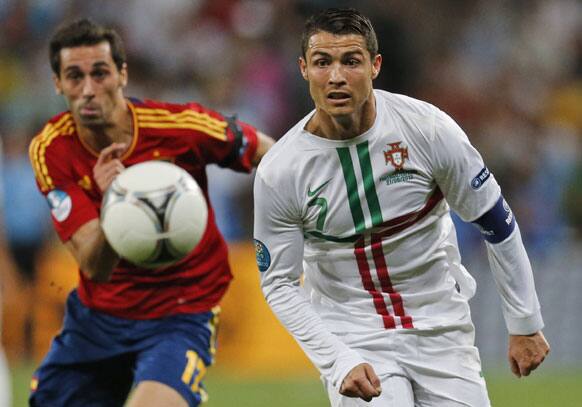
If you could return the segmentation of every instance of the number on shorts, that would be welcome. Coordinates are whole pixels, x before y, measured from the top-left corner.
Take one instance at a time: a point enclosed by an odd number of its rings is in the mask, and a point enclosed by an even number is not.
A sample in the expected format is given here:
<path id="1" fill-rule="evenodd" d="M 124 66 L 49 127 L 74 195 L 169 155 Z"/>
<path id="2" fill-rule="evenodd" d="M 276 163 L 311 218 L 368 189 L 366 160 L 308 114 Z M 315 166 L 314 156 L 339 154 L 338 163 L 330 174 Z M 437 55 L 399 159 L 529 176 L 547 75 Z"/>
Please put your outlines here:
<path id="1" fill-rule="evenodd" d="M 200 383 L 205 375 L 206 371 L 206 367 L 203 360 L 199 356 L 195 351 L 189 350 L 186 353 L 187 362 L 186 366 L 182 375 L 182 380 L 185 384 L 189 385 L 193 392 L 199 392 L 200 388 Z"/>

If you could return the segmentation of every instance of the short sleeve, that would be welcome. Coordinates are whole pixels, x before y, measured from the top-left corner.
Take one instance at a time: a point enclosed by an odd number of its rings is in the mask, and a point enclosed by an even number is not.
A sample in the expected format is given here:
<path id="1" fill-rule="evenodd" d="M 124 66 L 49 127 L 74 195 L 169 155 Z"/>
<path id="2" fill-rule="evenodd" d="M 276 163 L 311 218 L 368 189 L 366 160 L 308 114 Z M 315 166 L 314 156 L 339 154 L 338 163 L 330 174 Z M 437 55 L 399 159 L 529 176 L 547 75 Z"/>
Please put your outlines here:
<path id="1" fill-rule="evenodd" d="M 40 191 L 45 197 L 49 206 L 53 223 L 56 231 L 62 241 L 66 242 L 82 225 L 99 216 L 97 209 L 85 192 L 75 181 L 72 176 L 72 172 L 68 160 L 64 159 L 67 155 L 61 145 L 51 145 L 43 149 L 37 138 L 33 140 L 29 149 L 31 164 L 34 170 L 37 185 Z"/>
<path id="2" fill-rule="evenodd" d="M 242 172 L 250 172 L 253 167 L 252 161 L 258 146 L 257 130 L 250 124 L 237 120 L 235 116 L 229 117 L 195 103 L 191 103 L 186 106 L 201 122 L 198 130 L 194 130 L 191 139 L 194 151 L 198 152 L 201 160 L 206 164 L 216 164 L 220 166 Z"/>

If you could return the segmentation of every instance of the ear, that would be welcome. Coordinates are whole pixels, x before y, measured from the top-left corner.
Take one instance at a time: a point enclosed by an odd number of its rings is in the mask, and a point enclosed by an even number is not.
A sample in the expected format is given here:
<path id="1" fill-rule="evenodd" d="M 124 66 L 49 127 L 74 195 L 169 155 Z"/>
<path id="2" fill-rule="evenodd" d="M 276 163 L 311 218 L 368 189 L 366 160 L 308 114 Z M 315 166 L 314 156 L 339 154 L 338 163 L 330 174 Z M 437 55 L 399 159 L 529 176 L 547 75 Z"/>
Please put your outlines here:
<path id="1" fill-rule="evenodd" d="M 298 61 L 300 70 L 303 77 L 306 81 L 308 81 L 307 64 L 306 60 L 302 57 L 300 57 Z"/>
<path id="2" fill-rule="evenodd" d="M 124 88 L 127 86 L 128 80 L 128 74 L 127 63 L 123 63 L 120 73 L 121 87 Z"/>
<path id="3" fill-rule="evenodd" d="M 55 93 L 58 95 L 63 95 L 62 86 L 59 76 L 55 74 L 53 74 L 52 77 L 53 83 L 55 87 Z"/>
<path id="4" fill-rule="evenodd" d="M 372 79 L 376 79 L 380 73 L 382 61 L 382 57 L 379 53 L 373 58 L 372 65 Z"/>

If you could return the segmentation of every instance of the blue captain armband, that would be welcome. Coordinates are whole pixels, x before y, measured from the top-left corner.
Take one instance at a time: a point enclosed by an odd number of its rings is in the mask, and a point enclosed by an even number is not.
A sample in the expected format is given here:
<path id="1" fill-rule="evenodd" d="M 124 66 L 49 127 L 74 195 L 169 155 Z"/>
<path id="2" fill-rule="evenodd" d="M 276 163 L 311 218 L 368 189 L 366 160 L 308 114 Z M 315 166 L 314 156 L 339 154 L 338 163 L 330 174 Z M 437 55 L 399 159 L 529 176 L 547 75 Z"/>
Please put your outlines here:
<path id="1" fill-rule="evenodd" d="M 498 243 L 503 241 L 512 233 L 515 228 L 515 218 L 509 206 L 501 195 L 496 204 L 487 212 L 479 218 L 472 222 L 478 226 L 484 239 L 491 243 Z"/>

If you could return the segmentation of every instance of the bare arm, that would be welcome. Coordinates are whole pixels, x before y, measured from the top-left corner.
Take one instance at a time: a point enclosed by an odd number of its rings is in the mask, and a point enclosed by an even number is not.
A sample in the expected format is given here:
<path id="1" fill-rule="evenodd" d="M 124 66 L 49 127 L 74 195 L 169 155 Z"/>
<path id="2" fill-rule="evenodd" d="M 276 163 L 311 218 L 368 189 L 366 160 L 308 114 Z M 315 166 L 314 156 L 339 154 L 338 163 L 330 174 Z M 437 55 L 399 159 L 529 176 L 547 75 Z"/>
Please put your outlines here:
<path id="1" fill-rule="evenodd" d="M 66 248 L 70 251 L 75 258 L 81 270 L 87 278 L 97 282 L 104 282 L 108 281 L 113 270 L 120 258 L 107 242 L 101 228 L 99 219 L 93 219 L 82 226 L 75 232 L 69 241 L 65 243 Z"/>
<path id="2" fill-rule="evenodd" d="M 257 131 L 258 140 L 258 144 L 257 149 L 253 157 L 252 162 L 253 166 L 257 166 L 260 162 L 262 158 L 275 142 L 275 140 L 269 136 L 259 131 Z"/>
<path id="3" fill-rule="evenodd" d="M 75 258 L 81 270 L 87 278 L 97 282 L 104 282 L 108 281 L 114 268 L 118 263 L 120 258 L 107 241 L 101 228 L 99 219 L 93 219 L 79 228 L 65 245 Z M 104 192 L 109 186 L 113 180 L 124 168 L 119 158 L 126 146 L 124 143 L 113 143 L 102 150 L 93 169 L 93 176 L 101 191 Z"/>

